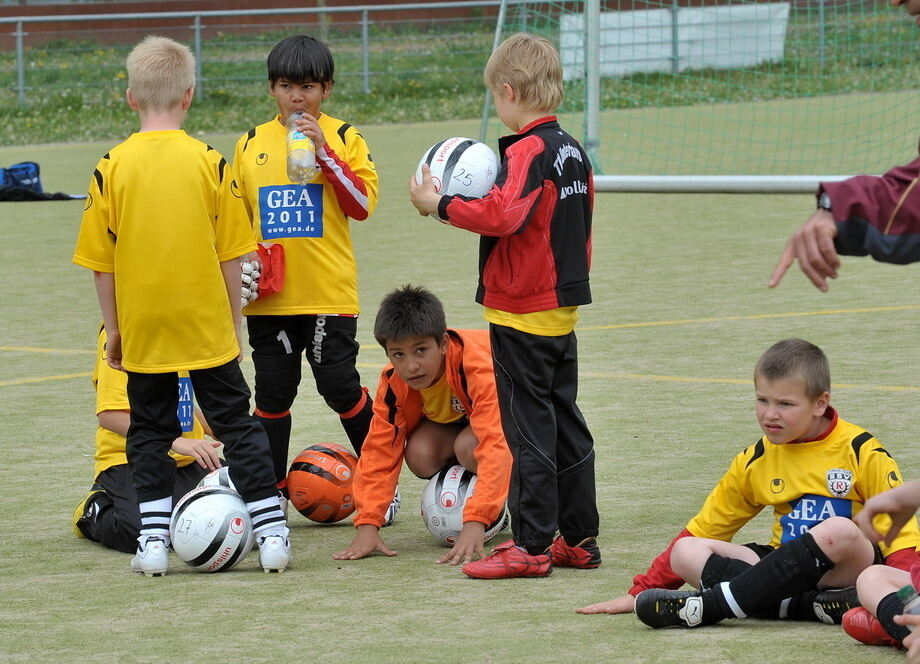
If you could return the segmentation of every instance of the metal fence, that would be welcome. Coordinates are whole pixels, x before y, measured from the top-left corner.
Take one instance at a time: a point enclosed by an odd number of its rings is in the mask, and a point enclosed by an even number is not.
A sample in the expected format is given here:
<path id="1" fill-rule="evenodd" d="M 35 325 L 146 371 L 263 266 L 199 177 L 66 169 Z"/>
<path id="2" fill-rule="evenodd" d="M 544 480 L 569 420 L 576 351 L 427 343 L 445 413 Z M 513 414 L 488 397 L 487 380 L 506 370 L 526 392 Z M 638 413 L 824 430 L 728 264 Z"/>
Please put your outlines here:
<path id="1" fill-rule="evenodd" d="M 191 44 L 199 67 L 197 95 L 204 96 L 216 87 L 264 79 L 264 56 L 280 34 L 301 30 L 317 34 L 335 53 L 343 77 L 353 90 L 369 93 L 377 82 L 395 74 L 403 78 L 430 72 L 432 55 L 452 58 L 450 69 L 455 72 L 479 72 L 491 48 L 499 0 L 475 0 L 463 2 L 408 3 L 399 5 L 285 8 L 277 9 L 9 17 L 0 19 L 0 90 L 13 91 L 20 104 L 27 104 L 32 91 L 77 89 L 103 91 L 124 88 L 118 79 L 126 52 L 145 34 L 157 33 Z M 567 4 L 555 2 L 508 0 L 507 6 L 516 7 Z M 105 22 L 118 27 L 86 29 L 82 26 L 90 22 L 95 26 Z M 49 37 L 48 26 L 54 24 L 53 37 Z M 46 56 L 70 55 L 63 60 Z M 431 48 L 434 39 L 439 48 Z"/>

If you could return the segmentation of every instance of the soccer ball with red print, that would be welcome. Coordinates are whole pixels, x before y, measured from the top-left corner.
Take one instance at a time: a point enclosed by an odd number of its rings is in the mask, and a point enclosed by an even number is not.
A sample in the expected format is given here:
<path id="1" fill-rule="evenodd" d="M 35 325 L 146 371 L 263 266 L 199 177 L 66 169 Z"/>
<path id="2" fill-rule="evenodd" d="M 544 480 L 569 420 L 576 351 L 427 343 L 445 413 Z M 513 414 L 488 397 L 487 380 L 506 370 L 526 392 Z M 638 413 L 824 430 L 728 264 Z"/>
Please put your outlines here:
<path id="1" fill-rule="evenodd" d="M 489 146 L 481 142 L 463 137 L 453 137 L 438 142 L 425 151 L 418 165 L 415 177 L 416 183 L 421 183 L 423 178 L 422 165 L 428 164 L 432 180 L 440 195 L 460 195 L 471 198 L 481 198 L 490 191 L 495 181 L 499 167 L 498 158 Z"/>
<path id="2" fill-rule="evenodd" d="M 207 572 L 227 571 L 250 553 L 254 542 L 252 521 L 242 498 L 232 489 L 219 486 L 196 487 L 180 499 L 173 511 L 170 526 L 170 536 L 174 550 L 180 559 L 198 571 Z"/>
<path id="3" fill-rule="evenodd" d="M 426 527 L 439 544 L 452 547 L 463 526 L 463 514 L 466 501 L 473 495 L 478 477 L 460 465 L 447 466 L 429 479 L 422 492 L 421 515 Z M 487 541 L 509 526 L 510 517 L 506 506 L 497 519 L 486 528 L 484 540 Z"/>

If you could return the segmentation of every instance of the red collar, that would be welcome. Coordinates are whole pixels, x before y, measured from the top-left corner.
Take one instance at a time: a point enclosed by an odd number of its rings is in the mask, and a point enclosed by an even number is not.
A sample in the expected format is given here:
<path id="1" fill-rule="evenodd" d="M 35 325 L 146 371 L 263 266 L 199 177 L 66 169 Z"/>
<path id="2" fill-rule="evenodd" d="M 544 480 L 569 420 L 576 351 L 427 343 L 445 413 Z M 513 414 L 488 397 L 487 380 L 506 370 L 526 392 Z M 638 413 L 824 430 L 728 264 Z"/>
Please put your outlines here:
<path id="1" fill-rule="evenodd" d="M 830 423 L 820 435 L 814 438 L 802 439 L 794 442 L 798 443 L 803 443 L 819 441 L 829 436 L 838 423 L 838 413 L 832 406 L 828 405 L 823 415 L 826 418 L 830 418 Z"/>
<path id="2" fill-rule="evenodd" d="M 523 134 L 529 131 L 538 125 L 549 122 L 558 122 L 556 115 L 548 115 L 534 120 L 529 123 L 519 130 L 516 134 Z"/>

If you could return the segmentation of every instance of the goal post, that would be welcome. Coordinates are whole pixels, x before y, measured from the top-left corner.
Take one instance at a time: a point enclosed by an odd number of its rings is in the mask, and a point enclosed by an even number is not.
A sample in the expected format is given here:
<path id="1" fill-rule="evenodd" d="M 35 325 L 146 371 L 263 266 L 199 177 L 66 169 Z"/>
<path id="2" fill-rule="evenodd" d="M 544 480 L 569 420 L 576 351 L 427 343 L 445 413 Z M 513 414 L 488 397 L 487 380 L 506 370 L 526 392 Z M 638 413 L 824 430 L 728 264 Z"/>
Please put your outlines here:
<path id="1" fill-rule="evenodd" d="M 632 0 L 569 2 L 517 2 L 503 2 L 502 20 L 495 33 L 505 36 L 520 30 L 546 35 L 559 49 L 565 72 L 565 102 L 558 112 L 564 125 L 581 139 L 595 166 L 597 191 L 744 191 L 791 193 L 814 190 L 816 183 L 859 173 L 879 173 L 915 157 L 920 123 L 916 120 L 920 102 L 917 83 L 920 34 L 909 15 L 881 0 L 799 0 L 795 2 L 742 0 L 699 2 L 692 0 Z M 503 129 L 484 106 L 483 137 L 498 137 Z"/>

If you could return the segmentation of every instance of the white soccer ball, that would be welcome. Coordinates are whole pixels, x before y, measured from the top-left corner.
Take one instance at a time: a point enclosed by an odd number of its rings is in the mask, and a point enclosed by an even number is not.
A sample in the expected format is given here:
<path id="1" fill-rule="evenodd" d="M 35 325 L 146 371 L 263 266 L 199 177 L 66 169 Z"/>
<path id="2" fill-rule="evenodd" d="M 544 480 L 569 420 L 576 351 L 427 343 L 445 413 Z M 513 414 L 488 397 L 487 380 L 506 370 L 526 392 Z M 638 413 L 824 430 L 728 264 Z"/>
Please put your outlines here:
<path id="1" fill-rule="evenodd" d="M 427 529 L 442 546 L 452 546 L 463 528 L 463 513 L 466 501 L 474 492 L 478 476 L 460 465 L 446 467 L 429 479 L 422 492 L 421 515 Z M 508 527 L 511 519 L 506 506 L 496 521 L 488 526 L 485 531 L 484 542 L 489 540 Z"/>
<path id="2" fill-rule="evenodd" d="M 201 479 L 198 485 L 200 487 L 216 486 L 230 489 L 236 491 L 235 486 L 230 478 L 229 469 L 226 465 L 210 472 Z"/>
<path id="3" fill-rule="evenodd" d="M 484 143 L 464 137 L 453 137 L 439 142 L 430 147 L 422 156 L 417 168 L 415 179 L 417 183 L 423 182 L 422 165 L 428 164 L 432 179 L 439 193 L 443 195 L 460 195 L 472 198 L 481 198 L 489 192 L 495 181 L 499 167 L 499 162 L 495 153 Z"/>
<path id="4" fill-rule="evenodd" d="M 170 524 L 170 536 L 173 548 L 180 559 L 198 571 L 207 572 L 227 571 L 251 552 L 254 541 L 252 521 L 245 504 L 239 494 L 229 488 L 218 486 L 196 487 L 180 499 L 174 509 Z"/>

